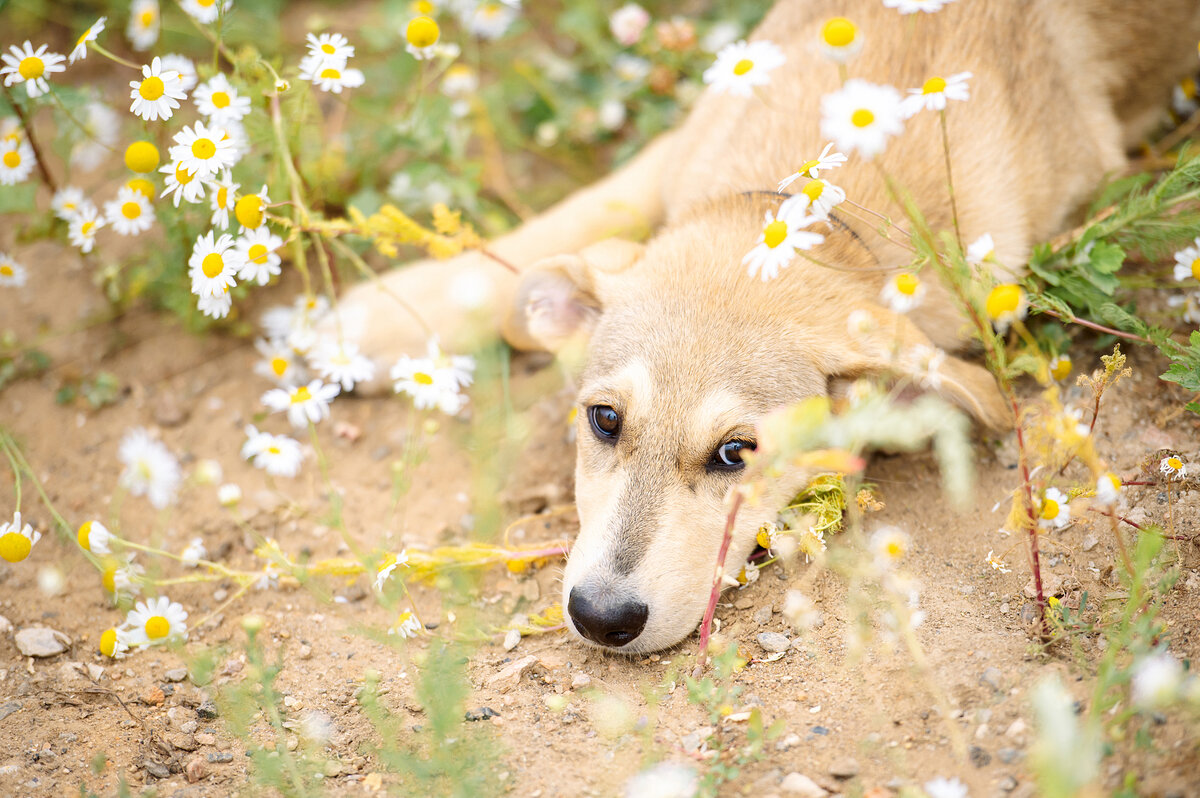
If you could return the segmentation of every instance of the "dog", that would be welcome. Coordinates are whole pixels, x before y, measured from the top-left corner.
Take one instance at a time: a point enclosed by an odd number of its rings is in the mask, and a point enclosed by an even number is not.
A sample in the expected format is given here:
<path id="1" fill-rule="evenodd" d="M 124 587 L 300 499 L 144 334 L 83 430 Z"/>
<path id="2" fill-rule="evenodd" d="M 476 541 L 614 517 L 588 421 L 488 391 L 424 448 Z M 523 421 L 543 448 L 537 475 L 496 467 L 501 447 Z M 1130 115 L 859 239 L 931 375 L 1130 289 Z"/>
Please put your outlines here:
<path id="1" fill-rule="evenodd" d="M 845 15 L 858 25 L 866 45 L 848 67 L 850 76 L 905 89 L 936 75 L 972 72 L 970 101 L 951 104 L 946 119 L 961 241 L 992 234 L 998 280 L 1016 276 L 1035 245 L 1072 225 L 1102 182 L 1126 168 L 1126 150 L 1156 124 L 1173 84 L 1194 68 L 1200 9 L 1195 0 L 1012 0 L 952 2 L 936 13 L 902 17 L 876 0 L 781 0 L 750 37 L 778 44 L 787 59 L 752 97 L 706 90 L 680 127 L 661 136 L 621 168 L 491 243 L 488 250 L 521 270 L 512 276 L 478 251 L 443 262 L 418 263 L 351 290 L 340 303 L 341 317 L 356 321 L 365 353 L 384 361 L 423 349 L 422 332 L 397 311 L 392 296 L 405 297 L 451 344 L 474 312 L 457 305 L 447 286 L 481 280 L 490 284 L 492 322 L 515 349 L 579 352 L 576 491 L 580 528 L 563 576 L 567 626 L 583 640 L 612 651 L 642 654 L 677 644 L 696 628 L 705 610 L 726 519 L 728 494 L 738 483 L 745 451 L 754 448 L 757 424 L 773 409 L 828 392 L 839 382 L 896 369 L 890 353 L 921 344 L 961 352 L 968 328 L 948 289 L 931 277 L 923 304 L 909 315 L 893 312 L 879 299 L 883 282 L 909 265 L 913 255 L 847 215 L 824 230 L 826 241 L 813 252 L 833 270 L 799 258 L 768 283 L 748 276 L 741 260 L 762 234 L 764 212 L 778 209 L 777 182 L 822 151 L 820 100 L 842 86 L 838 68 L 821 53 L 820 31 L 828 18 Z M 856 203 L 902 221 L 906 217 L 885 186 L 884 174 L 910 193 L 934 230 L 952 230 L 953 221 L 938 114 L 922 113 L 872 163 L 856 156 L 830 177 Z M 1012 422 L 992 376 L 980 365 L 949 356 L 942 365 L 941 393 L 990 428 Z M 761 501 L 738 514 L 726 562 L 743 563 L 755 546 L 755 533 L 802 488 L 808 473 L 788 473 L 775 480 Z M 849 335 L 846 318 L 856 310 L 873 333 Z M 644 244 L 631 239 L 645 228 L 654 231 Z"/>

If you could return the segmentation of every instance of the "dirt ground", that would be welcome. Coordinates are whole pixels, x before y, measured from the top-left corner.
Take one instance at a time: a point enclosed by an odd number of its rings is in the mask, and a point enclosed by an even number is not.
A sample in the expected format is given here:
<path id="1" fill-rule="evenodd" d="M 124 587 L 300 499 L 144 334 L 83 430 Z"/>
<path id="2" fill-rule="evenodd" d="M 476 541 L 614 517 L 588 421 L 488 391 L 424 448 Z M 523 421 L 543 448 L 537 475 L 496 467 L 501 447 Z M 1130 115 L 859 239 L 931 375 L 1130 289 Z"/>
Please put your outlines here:
<path id="1" fill-rule="evenodd" d="M 858 794 L 957 775 L 978 796 L 1035 794 L 1027 755 L 1034 731 L 1028 692 L 1042 675 L 1058 671 L 1082 700 L 1088 690 L 1064 653 L 1041 655 L 1031 638 L 1023 589 L 1030 576 L 1019 545 L 1010 556 L 1011 574 L 989 569 L 984 556 L 1015 544 L 999 532 L 1005 511 L 992 509 L 1017 483 L 1011 438 L 978 444 L 979 488 L 969 511 L 956 515 L 942 496 L 931 455 L 877 456 L 867 470 L 887 508 L 872 519 L 904 527 L 915 541 L 906 565 L 920 581 L 927 620 L 918 630 L 932 673 L 914 674 L 908 656 L 877 648 L 855 665 L 846 661 L 845 585 L 827 572 L 815 581 L 824 623 L 778 661 L 751 664 L 735 677 L 745 688 L 740 704 L 760 707 L 767 722 L 783 719 L 787 732 L 723 794 L 781 795 L 783 777 L 798 771 L 831 792 Z M 48 625 L 71 638 L 67 653 L 44 659 L 21 658 L 9 630 L 0 635 L 0 795 L 116 793 L 119 778 L 160 795 L 221 795 L 244 790 L 250 761 L 224 721 L 206 710 L 213 689 L 246 676 L 238 655 L 244 613 L 263 615 L 268 654 L 285 651 L 279 683 L 290 712 L 321 711 L 332 720 L 327 788 L 338 795 L 371 792 L 396 782 L 365 749 L 373 731 L 355 706 L 354 693 L 368 671 L 380 672 L 387 704 L 407 727 L 423 722 L 411 688 L 418 667 L 397 650 L 360 634 L 362 628 L 386 629 L 391 616 L 372 599 L 366 580 L 326 583 L 343 600 L 325 603 L 301 588 L 255 591 L 191 633 L 188 650 L 228 644 L 231 651 L 207 689 L 180 678 L 180 657 L 157 649 L 114 662 L 96 653 L 99 632 L 119 621 L 91 564 L 51 533 L 51 517 L 27 489 L 23 514 L 46 534 L 28 562 L 0 566 L 0 612 L 14 628 Z M 237 453 L 267 384 L 251 372 L 256 352 L 242 339 L 188 336 L 171 317 L 136 310 L 122 319 L 48 340 L 54 369 L 3 391 L 0 420 L 18 436 L 52 499 L 71 524 L 106 515 L 119 472 L 116 445 L 128 427 L 151 425 L 189 469 L 199 459 L 215 459 L 245 494 L 238 512 L 250 527 L 278 540 L 286 552 L 338 555 L 341 538 L 321 522 L 327 508 L 314 462 L 276 492 Z M 673 757 L 701 759 L 706 717 L 679 686 L 649 716 L 643 690 L 695 656 L 696 637 L 662 655 L 630 659 L 598 653 L 561 632 L 526 638 L 510 653 L 495 638 L 471 656 L 469 711 L 491 708 L 498 716 L 468 725 L 469 733 L 492 737 L 501 755 L 488 780 L 497 793 L 531 796 L 616 794 L 642 763 L 642 737 L 634 731 L 612 740 L 594 691 L 618 697 Z M 412 489 L 393 511 L 391 465 L 405 447 L 410 411 L 395 399 L 340 399 L 320 431 L 352 536 L 367 547 L 426 546 L 463 539 L 471 487 L 468 456 L 456 446 L 452 421 L 415 470 Z M 1098 431 L 1102 451 L 1121 475 L 1132 478 L 1144 456 L 1172 446 L 1196 459 L 1197 421 L 1171 412 L 1181 397 L 1155 378 L 1160 364 L 1148 353 L 1133 354 L 1134 376 L 1109 397 Z M 0 231 L 0 246 L 31 267 L 30 283 L 5 302 L 4 325 L 26 339 L 40 330 L 69 331 L 105 307 L 81 258 L 57 243 L 16 244 L 11 229 Z M 568 400 L 546 388 L 553 376 L 518 361 L 515 380 L 538 430 L 507 489 L 509 517 L 571 500 L 572 448 L 565 435 Z M 187 489 L 164 527 L 145 501 L 129 498 L 120 509 L 123 535 L 178 551 L 194 536 L 230 565 L 251 566 L 250 542 L 208 485 Z M 1108 528 L 1084 515 L 1077 523 L 1044 539 L 1048 579 L 1065 585 L 1064 601 L 1116 593 L 1109 568 L 1117 556 Z M 754 585 L 725 595 L 718 611 L 724 634 L 758 657 L 757 633 L 768 630 L 794 635 L 778 612 L 786 589 L 811 566 L 769 567 Z M 1196 741 L 1171 720 L 1153 728 L 1153 746 L 1135 754 L 1142 795 L 1199 795 Z M 490 571 L 473 603 L 499 625 L 516 612 L 540 611 L 557 599 L 558 566 L 526 575 Z M 1180 543 L 1184 573 L 1165 606 L 1173 651 L 1182 659 L 1200 657 L 1200 549 Z M 125 390 L 116 404 L 97 410 L 54 403 L 62 379 L 101 370 L 114 373 Z M 231 584 L 177 586 L 169 592 L 198 620 L 219 604 Z M 1153 487 L 1131 490 L 1129 516 L 1163 522 L 1166 499 Z M 558 539 L 576 531 L 568 513 L 523 525 L 527 542 Z M 1174 499 L 1175 528 L 1184 535 L 1200 532 L 1200 500 L 1194 492 Z M 426 622 L 449 622 L 437 591 L 415 591 Z M 38 572 L 50 565 L 62 570 L 66 586 L 55 596 L 38 589 Z M 1105 760 L 1104 786 L 1116 789 L 1129 762 L 1124 752 Z M 929 683 L 940 684 L 952 706 L 947 720 L 935 706 Z M 947 726 L 955 727 L 969 749 L 966 759 L 954 754 Z M 1081 346 L 1074 354 L 1080 369 L 1099 364 L 1095 353 Z M 520 676 L 496 680 L 503 668 L 529 657 Z M 95 685 L 78 674 L 73 662 L 101 669 Z M 289 301 L 290 287 L 266 289 L 267 301 Z M 96 775 L 90 765 L 101 751 L 108 760 Z M 190 784 L 183 771 L 190 761 L 200 780 Z"/>

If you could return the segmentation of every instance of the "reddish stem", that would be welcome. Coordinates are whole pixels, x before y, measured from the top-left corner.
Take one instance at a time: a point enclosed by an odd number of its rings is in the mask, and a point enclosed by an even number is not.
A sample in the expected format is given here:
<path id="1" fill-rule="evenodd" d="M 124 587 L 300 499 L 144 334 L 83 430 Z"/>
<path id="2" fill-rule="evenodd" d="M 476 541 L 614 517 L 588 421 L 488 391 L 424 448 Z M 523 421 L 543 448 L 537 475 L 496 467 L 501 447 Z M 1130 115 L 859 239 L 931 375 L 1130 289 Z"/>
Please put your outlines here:
<path id="1" fill-rule="evenodd" d="M 1166 539 L 1188 541 L 1192 541 L 1194 537 L 1190 536 L 1160 533 L 1155 533 L 1147 528 L 1123 516 L 1119 516 L 1114 513 L 1093 508 L 1088 508 L 1094 512 L 1117 520 L 1144 532 L 1148 531 L 1153 534 L 1157 534 Z M 1124 483 L 1127 484 L 1136 484 L 1134 483 Z"/>
<path id="2" fill-rule="evenodd" d="M 709 601 L 700 628 L 700 636 L 698 658 L 699 663 L 702 667 L 707 660 L 707 650 L 711 632 L 711 627 L 718 599 L 724 585 L 723 581 L 725 561 L 732 541 L 732 533 L 737 514 L 744 498 L 740 490 L 735 493 L 732 505 L 727 516 L 722 542 L 719 551 Z"/>
<path id="3" fill-rule="evenodd" d="M 1145 337 L 1125 332 L 1074 316 L 1066 317 L 1052 309 L 1042 309 L 1037 312 L 1057 318 L 1068 323 L 1073 323 L 1093 330 L 1140 343 L 1153 344 L 1153 341 Z"/>
<path id="4" fill-rule="evenodd" d="M 1026 458 L 1026 452 L 1018 406 L 1015 397 L 1010 395 L 1010 401 L 1014 415 L 1020 463 L 1022 472 L 1023 486 L 1026 496 L 1026 507 L 1030 528 L 1030 539 L 1032 570 L 1035 583 L 1037 603 L 1044 637 L 1049 637 L 1050 633 L 1046 612 L 1047 603 L 1044 594 L 1042 578 L 1040 570 L 1040 554 L 1038 536 L 1038 525 L 1034 510 L 1031 479 Z"/>

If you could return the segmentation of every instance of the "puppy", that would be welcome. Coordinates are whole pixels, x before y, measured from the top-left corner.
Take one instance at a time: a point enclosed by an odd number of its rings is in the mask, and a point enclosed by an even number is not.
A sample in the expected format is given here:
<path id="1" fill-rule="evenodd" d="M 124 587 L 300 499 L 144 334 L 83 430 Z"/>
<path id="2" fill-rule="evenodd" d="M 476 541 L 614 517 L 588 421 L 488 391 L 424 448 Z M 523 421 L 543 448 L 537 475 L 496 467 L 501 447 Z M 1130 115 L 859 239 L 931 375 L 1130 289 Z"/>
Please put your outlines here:
<path id="1" fill-rule="evenodd" d="M 469 324 L 443 288 L 462 278 L 490 281 L 495 322 L 517 349 L 580 350 L 576 498 L 581 526 L 564 574 L 563 600 L 570 629 L 589 642 L 621 652 L 644 653 L 676 644 L 694 630 L 704 613 L 725 520 L 725 497 L 739 479 L 743 451 L 754 448 L 756 424 L 772 409 L 827 392 L 833 382 L 896 369 L 890 353 L 920 344 L 955 351 L 965 344 L 967 327 L 945 287 L 930 284 L 922 305 L 907 316 L 894 313 L 878 299 L 885 280 L 910 264 L 911 254 L 845 214 L 814 253 L 834 270 L 798 258 L 769 283 L 748 276 L 741 260 L 761 235 L 764 212 L 777 208 L 776 183 L 822 150 L 820 99 L 841 86 L 837 68 L 821 52 L 820 31 L 827 18 L 846 15 L 858 25 L 866 45 L 849 67 L 850 76 L 907 89 L 931 77 L 971 71 L 971 100 L 952 104 L 947 119 L 961 240 L 992 234 L 1001 278 L 1015 276 L 1034 245 L 1067 227 L 1100 184 L 1126 166 L 1125 152 L 1158 118 L 1172 84 L 1194 67 L 1200 8 L 1193 0 L 1089 0 L 954 2 L 937 13 L 902 17 L 876 0 L 782 0 L 750 38 L 772 40 L 787 57 L 756 95 L 746 98 L 707 90 L 686 120 L 605 180 L 584 189 L 492 244 L 491 250 L 524 270 L 518 279 L 475 252 L 444 263 L 423 262 L 351 291 L 341 304 L 342 316 L 360 322 L 364 351 L 383 360 L 422 349 L 418 334 L 387 294 L 405 296 L 450 341 Z M 873 164 L 856 156 L 830 177 L 855 202 L 901 221 L 906 217 L 884 186 L 884 173 L 910 193 L 934 230 L 953 229 L 938 115 L 918 114 Z M 940 391 L 987 426 L 1011 423 L 991 375 L 978 364 L 947 357 Z M 760 503 L 739 513 L 727 562 L 742 563 L 754 547 L 755 534 L 803 485 L 807 473 L 780 476 Z M 846 319 L 855 310 L 867 314 L 876 333 L 850 336 Z M 622 231 L 654 230 L 645 245 L 622 238 Z"/>

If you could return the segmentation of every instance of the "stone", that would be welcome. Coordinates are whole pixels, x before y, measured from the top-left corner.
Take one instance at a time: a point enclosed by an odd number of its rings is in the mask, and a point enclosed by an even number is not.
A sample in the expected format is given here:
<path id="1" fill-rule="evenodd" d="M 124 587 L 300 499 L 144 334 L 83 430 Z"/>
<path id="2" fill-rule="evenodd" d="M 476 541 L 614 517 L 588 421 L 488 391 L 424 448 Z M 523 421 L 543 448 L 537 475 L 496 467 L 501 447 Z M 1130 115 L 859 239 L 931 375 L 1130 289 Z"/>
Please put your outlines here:
<path id="1" fill-rule="evenodd" d="M 576 674 L 572 677 L 571 686 L 572 689 L 581 689 L 589 687 L 592 683 L 592 679 L 590 675 L 581 672 Z"/>
<path id="2" fill-rule="evenodd" d="M 25 656 L 42 658 L 55 656 L 64 652 L 71 644 L 70 638 L 61 632 L 45 627 L 32 627 L 19 630 L 14 637 L 16 645 L 21 654 Z"/>
<path id="3" fill-rule="evenodd" d="M 143 767 L 147 774 L 157 779 L 164 779 L 169 778 L 170 772 L 166 765 L 152 760 L 144 760 Z"/>
<path id="4" fill-rule="evenodd" d="M 464 719 L 469 722 L 474 722 L 486 720 L 493 718 L 500 717 L 500 713 L 489 707 L 483 706 L 476 710 L 468 710 L 465 712 Z"/>
<path id="5" fill-rule="evenodd" d="M 984 670 L 979 679 L 980 683 L 988 686 L 998 692 L 1002 690 L 1003 674 L 998 668 L 993 667 L 989 667 Z"/>
<path id="6" fill-rule="evenodd" d="M 162 689 L 155 685 L 148 688 L 139 696 L 139 700 L 144 704 L 150 706 L 159 706 L 163 704 L 165 700 L 165 694 Z"/>
<path id="7" fill-rule="evenodd" d="M 1025 721 L 1020 718 L 1016 718 L 1008 727 L 1005 732 L 1005 736 L 1012 738 L 1017 738 L 1022 736 L 1025 732 L 1027 727 Z"/>
<path id="8" fill-rule="evenodd" d="M 1002 762 L 1006 764 L 1010 764 L 1016 761 L 1021 755 L 1020 751 L 1008 747 L 997 749 L 997 757 Z"/>
<path id="9" fill-rule="evenodd" d="M 503 648 L 507 651 L 511 651 L 517 647 L 521 640 L 521 634 L 519 630 L 514 628 L 509 630 L 506 634 L 503 643 Z"/>
<path id="10" fill-rule="evenodd" d="M 311 658 L 313 653 L 313 649 L 311 645 L 307 644 L 302 644 L 299 649 L 298 654 L 300 659 L 307 660 Z"/>
<path id="11" fill-rule="evenodd" d="M 155 422 L 162 427 L 175 427 L 186 421 L 190 414 L 187 403 L 183 402 L 178 395 L 172 392 L 163 392 L 158 396 L 153 405 L 152 412 Z"/>
<path id="12" fill-rule="evenodd" d="M 992 757 L 986 750 L 979 746 L 970 746 L 968 753 L 968 759 L 975 767 L 980 768 L 987 766 L 991 761 Z"/>
<path id="13" fill-rule="evenodd" d="M 526 670 L 537 662 L 537 656 L 529 655 L 507 665 L 504 669 L 486 679 L 485 683 L 486 687 L 497 689 L 501 692 L 506 692 L 519 684 L 521 677 Z"/>
<path id="14" fill-rule="evenodd" d="M 198 732 L 193 736 L 198 745 L 212 746 L 216 744 L 216 735 L 208 732 Z"/>
<path id="15" fill-rule="evenodd" d="M 859 764 L 854 758 L 846 758 L 835 762 L 830 768 L 828 773 L 835 778 L 844 780 L 853 778 L 857 776 L 860 770 Z"/>
<path id="16" fill-rule="evenodd" d="M 1012 775 L 1007 776 L 1001 781 L 999 786 L 1002 791 L 1007 792 L 1012 792 L 1018 785 L 1018 781 Z"/>
<path id="17" fill-rule="evenodd" d="M 810 778 L 798 772 L 793 772 L 785 776 L 780 786 L 783 793 L 798 796 L 802 798 L 823 798 L 829 793 Z"/>
<path id="18" fill-rule="evenodd" d="M 777 632 L 764 632 L 757 635 L 757 640 L 759 644 L 765 651 L 773 653 L 783 652 L 787 650 L 791 642 L 787 636 Z"/>
<path id="19" fill-rule="evenodd" d="M 6 616 L 0 615 L 0 634 L 8 634 L 12 632 L 14 627 L 11 621 Z"/>
<path id="20" fill-rule="evenodd" d="M 2 721 L 22 708 L 23 704 L 19 701 L 13 700 L 0 705 L 0 721 Z"/>
<path id="21" fill-rule="evenodd" d="M 199 756 L 194 756 L 187 761 L 184 768 L 184 773 L 186 778 L 189 783 L 195 783 L 205 778 L 208 774 L 208 769 L 204 759 Z"/>
<path id="22" fill-rule="evenodd" d="M 770 622 L 772 615 L 772 610 L 770 606 L 764 606 L 755 611 L 753 618 L 756 623 L 760 625 L 764 625 Z"/>
<path id="23" fill-rule="evenodd" d="M 178 749 L 186 751 L 192 751 L 197 748 L 197 744 L 191 734 L 185 734 L 181 733 L 175 734 L 168 733 L 165 737 L 168 743 Z"/>
<path id="24" fill-rule="evenodd" d="M 209 763 L 228 763 L 233 761 L 233 753 L 226 751 L 210 753 L 205 756 L 205 760 Z"/>
<path id="25" fill-rule="evenodd" d="M 197 716 L 202 719 L 215 719 L 219 714 L 216 704 L 211 700 L 204 700 L 196 709 Z"/>
<path id="26" fill-rule="evenodd" d="M 1099 541 L 1097 536 L 1093 534 L 1089 534 L 1085 536 L 1082 545 L 1082 550 L 1086 552 L 1090 552 L 1098 545 Z"/>
<path id="27" fill-rule="evenodd" d="M 169 682 L 177 683 L 182 681 L 188 677 L 188 673 L 187 668 L 181 667 L 168 670 L 164 674 L 164 678 Z"/>

